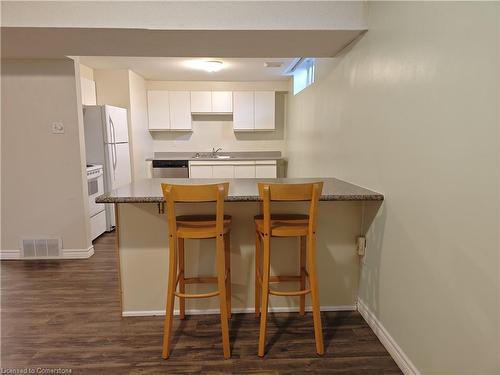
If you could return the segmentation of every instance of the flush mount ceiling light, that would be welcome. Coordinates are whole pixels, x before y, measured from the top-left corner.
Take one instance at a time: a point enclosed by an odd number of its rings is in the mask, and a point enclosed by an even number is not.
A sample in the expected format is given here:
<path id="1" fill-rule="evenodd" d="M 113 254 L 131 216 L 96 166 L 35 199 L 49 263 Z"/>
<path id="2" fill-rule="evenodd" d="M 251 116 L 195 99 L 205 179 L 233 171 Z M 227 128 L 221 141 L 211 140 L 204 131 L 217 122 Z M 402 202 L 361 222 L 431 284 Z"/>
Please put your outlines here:
<path id="1" fill-rule="evenodd" d="M 192 60 L 194 61 L 189 61 L 185 64 L 189 67 L 193 69 L 203 70 L 207 72 L 211 73 L 219 71 L 224 68 L 224 64 L 222 61 L 214 60 Z"/>

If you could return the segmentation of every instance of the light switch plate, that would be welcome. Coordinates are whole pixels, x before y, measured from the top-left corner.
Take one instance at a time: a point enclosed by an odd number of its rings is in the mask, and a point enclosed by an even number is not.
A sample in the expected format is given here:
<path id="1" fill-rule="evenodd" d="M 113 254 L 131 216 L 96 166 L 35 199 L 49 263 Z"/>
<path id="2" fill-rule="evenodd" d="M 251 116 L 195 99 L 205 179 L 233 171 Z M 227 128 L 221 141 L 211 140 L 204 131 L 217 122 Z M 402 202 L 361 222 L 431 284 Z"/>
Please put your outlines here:
<path id="1" fill-rule="evenodd" d="M 55 134 L 64 134 L 64 127 L 63 123 L 59 122 L 53 122 L 52 125 L 52 133 Z"/>
<path id="2" fill-rule="evenodd" d="M 363 256 L 365 255 L 366 243 L 366 239 L 364 236 L 360 236 L 358 237 L 357 238 L 357 252 L 359 256 Z"/>

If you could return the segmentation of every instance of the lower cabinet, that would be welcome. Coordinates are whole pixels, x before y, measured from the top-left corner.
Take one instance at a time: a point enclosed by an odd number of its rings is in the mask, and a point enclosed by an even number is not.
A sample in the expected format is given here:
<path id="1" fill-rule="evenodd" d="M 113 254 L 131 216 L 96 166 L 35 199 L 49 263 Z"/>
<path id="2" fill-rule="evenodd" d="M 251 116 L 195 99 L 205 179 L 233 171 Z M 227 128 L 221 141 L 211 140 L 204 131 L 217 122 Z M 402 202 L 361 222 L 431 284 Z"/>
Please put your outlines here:
<path id="1" fill-rule="evenodd" d="M 234 166 L 232 165 L 213 165 L 212 168 L 212 178 L 234 178 Z"/>
<path id="2" fill-rule="evenodd" d="M 234 178 L 277 178 L 277 164 L 276 160 L 252 160 L 248 161 L 189 161 L 189 178 L 225 178 L 229 179 Z"/>
<path id="3" fill-rule="evenodd" d="M 254 160 L 249 162 L 241 162 L 241 164 L 234 165 L 234 178 L 255 178 L 256 176 L 256 168 Z"/>
<path id="4" fill-rule="evenodd" d="M 272 164 L 266 163 L 266 161 L 256 161 L 255 170 L 255 177 L 258 178 L 277 178 L 277 168 L 276 161 L 273 161 L 276 163 Z"/>
<path id="5" fill-rule="evenodd" d="M 189 162 L 189 177 L 192 178 L 212 178 L 212 166 L 210 165 L 193 165 Z"/>

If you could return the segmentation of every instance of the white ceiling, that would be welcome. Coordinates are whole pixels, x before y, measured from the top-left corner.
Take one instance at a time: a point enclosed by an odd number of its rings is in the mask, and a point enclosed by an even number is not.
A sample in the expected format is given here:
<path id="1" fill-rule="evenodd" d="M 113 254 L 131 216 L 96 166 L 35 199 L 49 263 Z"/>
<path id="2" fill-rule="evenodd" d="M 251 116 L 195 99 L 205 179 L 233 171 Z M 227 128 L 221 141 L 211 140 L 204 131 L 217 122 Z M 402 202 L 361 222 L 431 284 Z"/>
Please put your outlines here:
<path id="1" fill-rule="evenodd" d="M 167 57 L 125 57 L 103 56 L 82 56 L 79 61 L 85 65 L 95 69 L 129 69 L 139 74 L 147 80 L 192 81 L 270 81 L 287 80 L 291 77 L 282 75 L 293 62 L 294 58 L 189 58 Z M 218 72 L 209 73 L 205 71 L 194 69 L 188 66 L 188 63 L 194 60 L 218 60 L 224 62 L 224 69 Z M 268 68 L 264 66 L 265 62 L 281 62 L 284 64 L 279 68 Z"/>

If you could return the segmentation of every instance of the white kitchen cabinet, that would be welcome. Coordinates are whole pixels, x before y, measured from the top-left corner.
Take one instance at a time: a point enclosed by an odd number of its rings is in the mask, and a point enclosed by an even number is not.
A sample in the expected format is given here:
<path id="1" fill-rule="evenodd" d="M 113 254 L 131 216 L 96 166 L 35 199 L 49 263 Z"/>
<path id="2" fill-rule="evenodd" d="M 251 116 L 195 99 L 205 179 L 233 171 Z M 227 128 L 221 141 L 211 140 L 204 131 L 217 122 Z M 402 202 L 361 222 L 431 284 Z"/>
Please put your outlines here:
<path id="1" fill-rule="evenodd" d="M 230 165 L 220 164 L 215 163 L 212 167 L 212 177 L 215 178 L 234 178 L 234 165 Z"/>
<path id="2" fill-rule="evenodd" d="M 253 161 L 248 162 L 244 161 L 234 165 L 234 178 L 255 178 L 256 174 L 255 169 L 255 162 Z"/>
<path id="3" fill-rule="evenodd" d="M 256 161 L 255 170 L 255 178 L 277 178 L 277 164 L 276 160 L 262 160 L 264 161 L 258 160 L 260 161 Z"/>
<path id="4" fill-rule="evenodd" d="M 233 127 L 235 131 L 252 131 L 255 129 L 254 106 L 254 91 L 233 91 Z"/>
<path id="5" fill-rule="evenodd" d="M 275 130 L 275 91 L 255 91 L 254 96 L 254 108 L 255 126 L 255 130 Z"/>
<path id="6" fill-rule="evenodd" d="M 213 91 L 211 96 L 212 108 L 212 112 L 217 113 L 233 113 L 233 93 L 230 91 Z"/>
<path id="7" fill-rule="evenodd" d="M 169 91 L 168 94 L 169 99 L 170 115 L 170 130 L 192 130 L 191 109 L 190 91 Z"/>
<path id="8" fill-rule="evenodd" d="M 192 178 L 212 178 L 212 165 L 198 165 L 190 163 L 189 168 L 189 177 Z"/>
<path id="9" fill-rule="evenodd" d="M 233 93 L 233 125 L 234 131 L 266 131 L 275 130 L 275 91 L 238 91 Z"/>
<path id="10" fill-rule="evenodd" d="M 234 178 L 277 178 L 277 160 L 262 160 L 232 161 L 214 161 L 208 160 L 206 161 L 190 161 L 189 163 L 190 173 L 189 178 L 225 178 L 229 179 Z"/>
<path id="11" fill-rule="evenodd" d="M 96 105 L 96 90 L 95 81 L 88 79 L 84 77 L 81 77 L 81 93 L 82 105 Z"/>
<path id="12" fill-rule="evenodd" d="M 191 91 L 191 113 L 208 113 L 212 112 L 212 91 Z"/>
<path id="13" fill-rule="evenodd" d="M 147 92 L 148 104 L 148 116 L 149 130 L 170 130 L 170 114 L 169 93 L 168 91 L 160 90 L 152 90 Z"/>
<path id="14" fill-rule="evenodd" d="M 191 91 L 191 113 L 233 113 L 233 100 L 231 91 Z"/>

